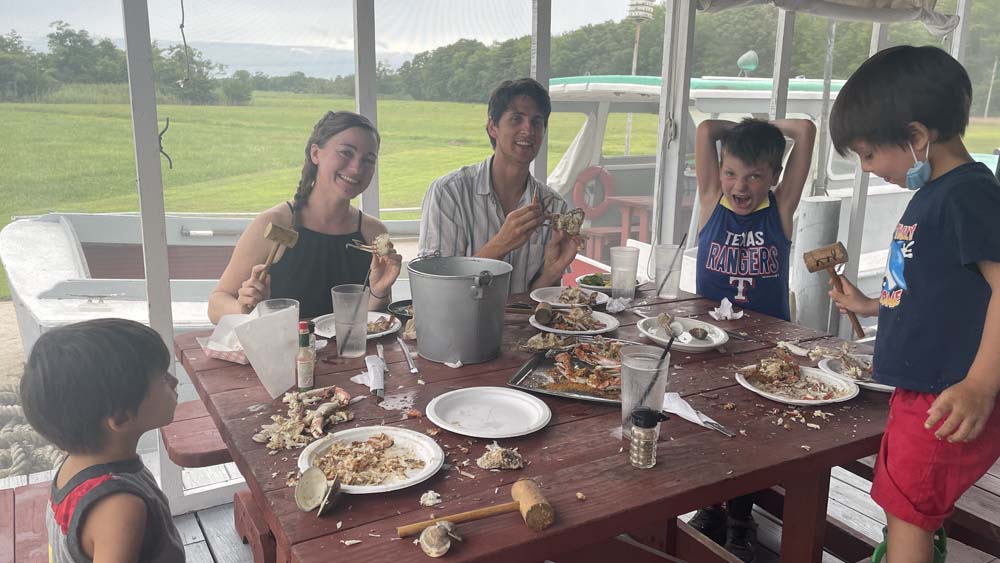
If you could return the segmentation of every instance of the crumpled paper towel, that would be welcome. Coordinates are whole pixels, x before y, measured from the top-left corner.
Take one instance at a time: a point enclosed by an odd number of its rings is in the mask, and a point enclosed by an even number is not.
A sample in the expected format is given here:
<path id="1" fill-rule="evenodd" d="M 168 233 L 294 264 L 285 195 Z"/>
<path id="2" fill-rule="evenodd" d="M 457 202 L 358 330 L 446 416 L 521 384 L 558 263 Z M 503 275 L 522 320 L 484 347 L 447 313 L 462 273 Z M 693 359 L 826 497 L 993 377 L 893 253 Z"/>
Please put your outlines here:
<path id="1" fill-rule="evenodd" d="M 614 298 L 610 299 L 606 305 L 606 311 L 613 314 L 618 313 L 624 311 L 628 307 L 631 302 L 628 298 L 621 297 L 619 298 Z"/>
<path id="2" fill-rule="evenodd" d="M 733 309 L 733 305 L 727 298 L 723 298 L 720 304 L 721 305 L 708 313 L 714 320 L 734 320 L 742 318 L 744 314 L 743 310 L 736 312 Z"/>
<path id="3" fill-rule="evenodd" d="M 350 378 L 352 382 L 368 386 L 371 391 L 384 390 L 384 373 L 386 369 L 386 365 L 382 359 L 375 355 L 370 355 L 365 358 L 367 370 L 357 375 Z"/>
<path id="4" fill-rule="evenodd" d="M 293 307 L 285 309 L 240 323 L 233 329 L 259 379 L 273 400 L 296 384 L 296 366 L 298 309 Z"/>

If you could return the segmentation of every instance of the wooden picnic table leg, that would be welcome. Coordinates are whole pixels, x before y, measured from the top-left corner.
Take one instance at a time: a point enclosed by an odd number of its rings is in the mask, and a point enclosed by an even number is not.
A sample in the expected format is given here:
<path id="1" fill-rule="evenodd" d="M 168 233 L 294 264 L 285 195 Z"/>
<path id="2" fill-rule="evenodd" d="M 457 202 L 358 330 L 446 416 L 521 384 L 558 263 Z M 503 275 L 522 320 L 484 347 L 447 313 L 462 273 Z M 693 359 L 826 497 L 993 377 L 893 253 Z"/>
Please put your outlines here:
<path id="1" fill-rule="evenodd" d="M 631 221 L 632 211 L 631 206 L 625 204 L 621 204 L 621 220 L 622 224 L 620 246 L 626 246 L 631 230 Z"/>
<path id="2" fill-rule="evenodd" d="M 780 561 L 784 563 L 820 563 L 822 559 L 830 477 L 830 469 L 804 473 L 795 479 L 784 483 L 785 492 Z"/>
<path id="3" fill-rule="evenodd" d="M 649 243 L 651 239 L 650 220 L 650 210 L 644 208 L 638 210 L 639 216 L 639 232 L 638 236 L 640 241 L 645 243 Z"/>

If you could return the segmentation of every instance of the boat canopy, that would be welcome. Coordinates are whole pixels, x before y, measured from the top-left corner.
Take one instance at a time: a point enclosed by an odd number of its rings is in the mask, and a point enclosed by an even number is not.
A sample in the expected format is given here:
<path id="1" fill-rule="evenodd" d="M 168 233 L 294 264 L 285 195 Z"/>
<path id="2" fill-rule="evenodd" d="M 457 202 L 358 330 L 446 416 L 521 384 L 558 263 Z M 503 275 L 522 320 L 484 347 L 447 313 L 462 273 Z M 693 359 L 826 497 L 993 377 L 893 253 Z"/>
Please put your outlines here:
<path id="1" fill-rule="evenodd" d="M 698 9 L 707 12 L 716 12 L 732 8 L 760 5 L 773 5 L 781 9 L 835 19 L 868 22 L 888 23 L 912 21 L 919 21 L 933 34 L 942 36 L 952 31 L 959 24 L 959 16 L 943 14 L 935 10 L 937 0 L 698 0 Z"/>

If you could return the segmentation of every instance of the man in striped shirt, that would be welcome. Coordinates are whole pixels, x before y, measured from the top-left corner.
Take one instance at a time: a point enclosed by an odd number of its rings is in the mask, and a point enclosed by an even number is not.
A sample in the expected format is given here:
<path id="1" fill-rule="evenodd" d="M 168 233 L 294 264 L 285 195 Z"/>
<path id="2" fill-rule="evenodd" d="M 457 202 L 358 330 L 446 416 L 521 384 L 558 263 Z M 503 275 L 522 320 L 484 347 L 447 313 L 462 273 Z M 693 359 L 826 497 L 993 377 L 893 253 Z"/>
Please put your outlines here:
<path id="1" fill-rule="evenodd" d="M 510 285 L 510 293 L 523 293 L 539 287 L 558 286 L 562 276 L 577 254 L 577 243 L 562 232 L 554 231 L 545 222 L 545 213 L 565 213 L 569 207 L 560 195 L 530 175 L 528 166 L 536 156 L 546 131 L 551 104 L 547 91 L 532 78 L 501 82 L 490 97 L 486 130 L 494 149 L 494 154 L 482 162 L 461 168 L 432 182 L 423 200 L 418 251 L 422 255 L 438 252 L 443 256 L 473 256 L 506 261 L 513 266 Z"/>

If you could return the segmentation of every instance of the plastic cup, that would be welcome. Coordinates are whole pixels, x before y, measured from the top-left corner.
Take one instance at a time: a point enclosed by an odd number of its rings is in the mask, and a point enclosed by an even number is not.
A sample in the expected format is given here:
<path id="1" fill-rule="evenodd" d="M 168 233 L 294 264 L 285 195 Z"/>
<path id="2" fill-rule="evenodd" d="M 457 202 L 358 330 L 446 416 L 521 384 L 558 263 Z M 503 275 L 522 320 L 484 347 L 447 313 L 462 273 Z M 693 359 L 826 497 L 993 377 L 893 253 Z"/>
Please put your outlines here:
<path id="1" fill-rule="evenodd" d="M 639 255 L 639 249 L 631 247 L 614 247 L 610 248 L 611 256 L 611 276 L 612 298 L 623 298 L 630 299 L 634 298 Z"/>
<path id="2" fill-rule="evenodd" d="M 262 316 L 277 312 L 292 307 L 298 310 L 299 308 L 299 301 L 287 298 L 276 298 L 274 299 L 268 299 L 257 304 L 256 309 L 261 317 Z"/>
<path id="3" fill-rule="evenodd" d="M 370 294 L 368 288 L 358 284 L 344 284 L 331 288 L 338 356 L 348 358 L 361 357 L 365 355 L 367 335 L 367 306 Z"/>
<path id="4" fill-rule="evenodd" d="M 655 258 L 655 278 L 656 286 L 659 290 L 658 296 L 663 298 L 674 299 L 679 296 L 679 286 L 681 274 L 682 258 L 676 255 L 682 250 L 679 245 L 672 244 L 656 245 L 654 250 Z"/>
<path id="5" fill-rule="evenodd" d="M 640 406 L 648 407 L 658 412 L 662 410 L 669 368 L 670 356 L 664 349 L 656 346 L 641 345 L 624 347 L 621 351 L 622 367 L 621 394 L 622 416 L 622 435 L 627 438 L 630 434 L 631 428 L 630 416 L 633 410 Z"/>

